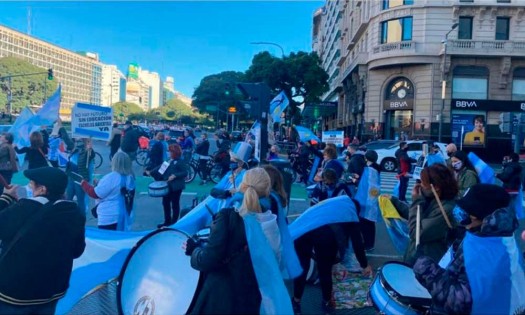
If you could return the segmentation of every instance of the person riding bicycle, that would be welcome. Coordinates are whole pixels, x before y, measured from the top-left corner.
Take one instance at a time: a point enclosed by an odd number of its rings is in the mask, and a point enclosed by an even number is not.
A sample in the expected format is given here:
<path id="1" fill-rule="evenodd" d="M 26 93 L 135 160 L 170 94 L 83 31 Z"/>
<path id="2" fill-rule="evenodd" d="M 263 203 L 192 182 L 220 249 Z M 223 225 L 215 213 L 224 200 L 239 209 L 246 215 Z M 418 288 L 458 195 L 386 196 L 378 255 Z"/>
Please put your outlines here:
<path id="1" fill-rule="evenodd" d="M 200 185 L 206 184 L 208 177 L 208 169 L 207 165 L 208 161 L 210 158 L 208 154 L 209 148 L 209 142 L 207 138 L 208 137 L 206 132 L 201 133 L 201 139 L 197 146 L 195 150 L 195 153 L 199 155 L 199 168 L 202 178 Z"/>
<path id="2" fill-rule="evenodd" d="M 132 161 L 136 159 L 136 155 L 139 144 L 139 139 L 140 135 L 137 129 L 133 127 L 131 121 L 126 121 L 123 132 L 121 144 L 120 148 L 123 152 L 127 153 Z"/>

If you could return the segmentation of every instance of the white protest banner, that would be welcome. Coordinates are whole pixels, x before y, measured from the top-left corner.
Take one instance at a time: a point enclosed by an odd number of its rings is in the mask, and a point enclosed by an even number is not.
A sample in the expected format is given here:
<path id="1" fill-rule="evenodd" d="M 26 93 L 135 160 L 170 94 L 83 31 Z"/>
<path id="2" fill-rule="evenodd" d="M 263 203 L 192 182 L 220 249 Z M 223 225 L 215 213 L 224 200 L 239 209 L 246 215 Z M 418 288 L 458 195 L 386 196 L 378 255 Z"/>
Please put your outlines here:
<path id="1" fill-rule="evenodd" d="M 327 144 L 332 143 L 337 147 L 343 147 L 344 137 L 344 132 L 342 131 L 323 131 L 322 134 L 322 142 Z"/>
<path id="2" fill-rule="evenodd" d="M 112 131 L 113 112 L 112 108 L 81 103 L 76 103 L 72 110 L 72 120 L 71 124 L 72 134 L 74 138 L 90 138 L 109 141 Z"/>

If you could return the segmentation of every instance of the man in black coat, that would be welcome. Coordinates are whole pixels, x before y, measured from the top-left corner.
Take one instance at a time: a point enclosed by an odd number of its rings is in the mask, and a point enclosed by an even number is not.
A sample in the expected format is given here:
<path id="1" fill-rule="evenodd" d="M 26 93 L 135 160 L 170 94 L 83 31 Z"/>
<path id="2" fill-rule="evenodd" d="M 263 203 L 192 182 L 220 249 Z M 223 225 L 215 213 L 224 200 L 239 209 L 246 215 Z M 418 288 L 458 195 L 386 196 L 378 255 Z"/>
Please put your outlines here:
<path id="1" fill-rule="evenodd" d="M 51 167 L 44 167 L 24 171 L 24 175 L 30 180 L 29 186 L 34 197 L 17 200 L 17 186 L 7 188 L 0 197 L 0 237 L 2 248 L 0 259 L 0 314 L 54 314 L 58 300 L 65 295 L 68 287 L 74 259 L 80 257 L 85 248 L 85 215 L 74 202 L 62 200 L 68 181 L 67 175 L 59 169 Z"/>
<path id="2" fill-rule="evenodd" d="M 522 186 L 521 174 L 522 172 L 522 167 L 519 163 L 519 155 L 515 153 L 511 153 L 503 158 L 502 164 L 503 168 L 502 172 L 496 175 L 503 183 L 503 188 L 508 192 L 511 197 L 509 208 L 515 210 L 515 203 L 517 200 L 518 194 Z"/>
<path id="3" fill-rule="evenodd" d="M 132 161 L 136 159 L 136 155 L 139 144 L 138 140 L 139 140 L 140 135 L 137 129 L 133 127 L 132 123 L 128 120 L 125 124 L 122 138 L 120 147 L 123 152 L 127 153 L 130 157 Z"/>

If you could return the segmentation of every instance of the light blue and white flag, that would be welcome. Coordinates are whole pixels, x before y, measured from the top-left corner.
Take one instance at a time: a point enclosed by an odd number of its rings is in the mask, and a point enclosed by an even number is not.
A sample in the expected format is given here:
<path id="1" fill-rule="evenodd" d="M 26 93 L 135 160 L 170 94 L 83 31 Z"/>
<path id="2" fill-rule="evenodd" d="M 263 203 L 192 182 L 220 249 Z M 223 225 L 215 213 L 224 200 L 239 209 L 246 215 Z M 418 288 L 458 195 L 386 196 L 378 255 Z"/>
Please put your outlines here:
<path id="1" fill-rule="evenodd" d="M 518 220 L 525 218 L 525 213 L 523 205 L 524 194 L 523 193 L 523 189 L 520 189 L 518 194 L 515 198 L 514 207 L 515 205 L 514 211 L 515 209 L 516 216 Z"/>
<path id="2" fill-rule="evenodd" d="M 52 125 L 59 117 L 60 104 L 61 98 L 61 85 L 59 85 L 57 89 L 53 94 L 45 103 L 42 107 L 33 118 L 32 123 L 37 126 L 48 126 Z"/>
<path id="3" fill-rule="evenodd" d="M 495 184 L 496 177 L 493 169 L 476 155 L 475 153 L 471 152 L 469 153 L 468 154 L 468 158 L 474 167 L 477 173 L 481 183 L 491 184 Z"/>
<path id="4" fill-rule="evenodd" d="M 472 314 L 518 314 L 518 310 L 524 311 L 525 307 L 525 276 L 522 255 L 513 236 L 507 237 L 482 237 L 469 233 L 464 237 L 463 246 L 465 267 L 472 294 Z"/>
<path id="5" fill-rule="evenodd" d="M 284 91 L 282 91 L 271 101 L 270 106 L 270 114 L 272 118 L 274 123 L 280 123 L 281 121 L 281 116 L 284 110 L 288 107 L 289 103 L 289 101 Z"/>
<path id="6" fill-rule="evenodd" d="M 380 214 L 378 198 L 380 194 L 380 184 L 379 173 L 373 168 L 369 167 L 365 167 L 358 185 L 357 192 L 355 198 L 359 203 L 361 207 L 360 211 L 359 216 L 369 221 L 378 222 Z"/>
<path id="7" fill-rule="evenodd" d="M 336 223 L 355 222 L 359 222 L 357 210 L 353 201 L 348 196 L 344 195 L 324 200 L 309 208 L 298 217 L 289 227 L 290 234 L 293 240 L 295 240 L 308 232 L 325 225 Z"/>
<path id="8" fill-rule="evenodd" d="M 299 126 L 295 126 L 295 128 L 298 133 L 300 141 L 306 142 L 312 140 L 314 140 L 320 142 L 322 141 L 314 134 L 314 132 L 305 127 Z"/>

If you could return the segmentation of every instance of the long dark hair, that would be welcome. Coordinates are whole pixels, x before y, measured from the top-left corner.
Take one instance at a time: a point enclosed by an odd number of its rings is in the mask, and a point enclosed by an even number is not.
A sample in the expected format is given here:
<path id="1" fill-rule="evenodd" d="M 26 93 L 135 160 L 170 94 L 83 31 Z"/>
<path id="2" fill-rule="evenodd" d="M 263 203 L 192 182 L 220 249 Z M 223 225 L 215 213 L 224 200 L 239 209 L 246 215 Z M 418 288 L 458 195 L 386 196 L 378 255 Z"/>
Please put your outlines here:
<path id="1" fill-rule="evenodd" d="M 429 167 L 424 168 L 421 172 L 420 177 L 423 182 L 431 184 L 435 187 L 439 189 L 439 192 L 441 199 L 448 200 L 454 200 L 458 193 L 458 184 L 456 180 L 454 175 L 450 169 L 444 165 L 440 164 L 434 164 Z"/>

